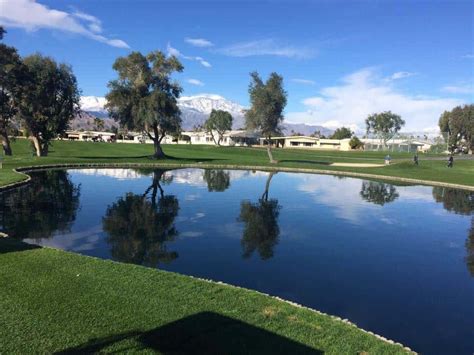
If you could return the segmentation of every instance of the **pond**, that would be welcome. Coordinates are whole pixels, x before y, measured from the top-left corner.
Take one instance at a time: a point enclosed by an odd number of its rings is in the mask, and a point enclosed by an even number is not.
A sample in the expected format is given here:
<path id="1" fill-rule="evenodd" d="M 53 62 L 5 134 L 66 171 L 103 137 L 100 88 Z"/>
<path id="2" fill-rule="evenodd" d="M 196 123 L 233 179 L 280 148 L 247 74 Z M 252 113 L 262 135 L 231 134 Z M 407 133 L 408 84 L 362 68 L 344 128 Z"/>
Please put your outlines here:
<path id="1" fill-rule="evenodd" d="M 138 264 L 229 283 L 279 296 L 352 321 L 361 327 L 402 343 L 424 353 L 474 353 L 474 192 L 437 187 L 396 185 L 388 183 L 315 174 L 272 173 L 257 171 L 184 169 L 174 170 L 130 169 L 75 169 L 31 172 L 31 184 L 0 194 L 0 231 L 28 242 L 122 262 Z"/>

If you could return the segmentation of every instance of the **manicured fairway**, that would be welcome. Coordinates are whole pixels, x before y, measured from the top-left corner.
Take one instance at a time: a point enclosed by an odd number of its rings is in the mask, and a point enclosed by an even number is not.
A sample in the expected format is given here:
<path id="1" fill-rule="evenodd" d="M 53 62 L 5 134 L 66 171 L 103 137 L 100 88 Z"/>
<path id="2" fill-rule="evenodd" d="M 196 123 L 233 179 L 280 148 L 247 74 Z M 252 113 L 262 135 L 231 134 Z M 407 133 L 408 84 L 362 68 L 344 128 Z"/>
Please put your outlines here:
<path id="1" fill-rule="evenodd" d="M 453 170 L 446 168 L 445 156 L 420 156 L 420 165 L 415 167 L 412 161 L 412 155 L 407 153 L 392 153 L 392 166 L 376 167 L 354 167 L 332 166 L 331 163 L 346 163 L 381 164 L 386 153 L 382 152 L 365 152 L 361 151 L 349 152 L 301 150 L 295 149 L 276 149 L 273 156 L 280 161 L 277 165 L 269 164 L 266 151 L 260 148 L 219 147 L 211 146 L 187 145 L 165 145 L 164 150 L 169 158 L 161 161 L 156 161 L 149 158 L 152 152 L 152 146 L 148 145 L 134 144 L 55 141 L 48 157 L 37 158 L 32 156 L 29 141 L 22 139 L 17 139 L 13 146 L 14 156 L 5 158 L 4 167 L 0 174 L 0 185 L 26 178 L 11 171 L 12 168 L 24 166 L 64 163 L 135 163 L 154 164 L 167 163 L 184 164 L 188 163 L 221 164 L 240 166 L 266 166 L 290 168 L 301 168 L 319 170 L 345 171 L 443 182 L 474 186 L 474 160 L 462 160 L 456 159 Z"/>

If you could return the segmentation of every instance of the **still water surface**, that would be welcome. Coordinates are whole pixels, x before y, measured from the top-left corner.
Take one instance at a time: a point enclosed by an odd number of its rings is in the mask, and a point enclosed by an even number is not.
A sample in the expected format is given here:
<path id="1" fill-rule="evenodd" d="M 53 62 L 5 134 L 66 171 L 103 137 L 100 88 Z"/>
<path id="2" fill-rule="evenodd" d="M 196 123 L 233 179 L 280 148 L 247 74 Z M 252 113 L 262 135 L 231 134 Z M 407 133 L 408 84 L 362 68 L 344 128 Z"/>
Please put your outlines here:
<path id="1" fill-rule="evenodd" d="M 191 169 L 170 170 L 134 169 L 78 169 L 33 172 L 30 185 L 0 195 L 0 231 L 29 242 L 122 262 L 139 264 L 234 284 L 279 296 L 351 320 L 361 327 L 400 342 L 424 353 L 441 353 L 472 354 L 474 350 L 474 193 L 446 188 L 419 186 L 403 186 L 357 179 L 322 175 Z"/>

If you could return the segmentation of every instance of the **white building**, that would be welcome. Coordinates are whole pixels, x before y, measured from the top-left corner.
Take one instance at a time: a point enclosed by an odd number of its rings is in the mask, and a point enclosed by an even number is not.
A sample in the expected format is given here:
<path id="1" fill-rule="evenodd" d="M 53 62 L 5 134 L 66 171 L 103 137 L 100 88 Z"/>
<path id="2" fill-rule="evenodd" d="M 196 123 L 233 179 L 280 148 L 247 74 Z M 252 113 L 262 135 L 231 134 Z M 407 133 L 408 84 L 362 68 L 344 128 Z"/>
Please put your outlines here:
<path id="1" fill-rule="evenodd" d="M 305 136 L 283 136 L 279 137 L 271 137 L 271 145 L 278 147 L 289 148 L 303 148 L 310 149 L 333 150 L 337 150 L 346 151 L 351 150 L 349 143 L 350 139 L 349 138 L 340 140 L 334 139 L 326 139 L 317 137 Z M 260 145 L 267 145 L 267 138 L 260 138 Z"/>

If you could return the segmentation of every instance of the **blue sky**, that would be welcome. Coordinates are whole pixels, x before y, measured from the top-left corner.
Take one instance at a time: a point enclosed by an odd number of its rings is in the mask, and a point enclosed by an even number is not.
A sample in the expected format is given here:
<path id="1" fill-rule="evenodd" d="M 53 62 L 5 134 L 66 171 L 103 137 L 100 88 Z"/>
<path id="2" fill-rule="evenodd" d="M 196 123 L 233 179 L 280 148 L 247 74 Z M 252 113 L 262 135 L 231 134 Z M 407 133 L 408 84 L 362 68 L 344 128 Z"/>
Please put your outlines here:
<path id="1" fill-rule="evenodd" d="M 114 78 L 112 64 L 116 58 L 132 51 L 148 52 L 157 49 L 179 55 L 185 67 L 184 72 L 176 77 L 184 87 L 184 95 L 189 96 L 204 93 L 217 94 L 246 106 L 248 101 L 249 72 L 256 70 L 264 77 L 273 71 L 283 74 L 288 95 L 287 121 L 322 124 L 332 128 L 342 124 L 362 128 L 366 114 L 388 109 L 401 114 L 407 122 L 407 130 L 433 130 L 441 112 L 458 104 L 473 102 L 474 61 L 473 36 L 474 9 L 472 1 L 248 1 L 239 2 L 221 1 L 202 2 L 194 1 L 157 2 L 153 1 L 62 1 L 0 0 L 0 22 L 8 31 L 5 42 L 18 48 L 22 55 L 40 52 L 72 65 L 83 95 L 105 96 L 108 81 Z"/>

